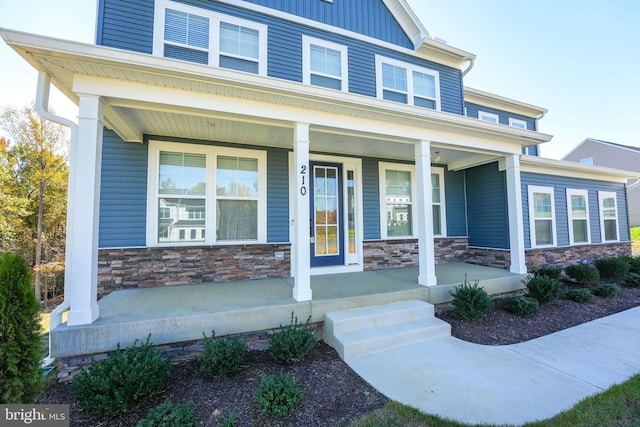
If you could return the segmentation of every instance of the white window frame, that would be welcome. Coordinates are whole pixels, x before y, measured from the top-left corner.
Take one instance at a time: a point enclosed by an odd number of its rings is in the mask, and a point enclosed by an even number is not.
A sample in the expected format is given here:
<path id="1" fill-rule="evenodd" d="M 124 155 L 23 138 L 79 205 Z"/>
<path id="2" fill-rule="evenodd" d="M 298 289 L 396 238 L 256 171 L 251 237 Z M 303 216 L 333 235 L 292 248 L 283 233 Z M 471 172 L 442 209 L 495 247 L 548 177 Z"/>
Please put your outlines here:
<path id="1" fill-rule="evenodd" d="M 165 44 L 170 44 L 204 52 L 208 52 L 208 65 L 219 68 L 220 60 L 219 33 L 220 35 L 220 22 L 223 22 L 253 29 L 258 31 L 259 35 L 259 54 L 257 59 L 224 53 L 224 56 L 234 57 L 239 59 L 256 62 L 258 65 L 258 75 L 267 75 L 267 56 L 268 26 L 263 24 L 218 13 L 192 6 L 187 5 L 169 0 L 156 0 L 155 6 L 154 29 L 153 52 L 154 56 L 164 57 L 164 48 Z M 209 19 L 209 49 L 204 49 L 165 41 L 164 36 L 165 14 L 167 9 L 171 9 L 182 12 L 207 18 Z M 227 68 L 223 68 L 237 71 L 239 70 Z"/>
<path id="2" fill-rule="evenodd" d="M 499 119 L 499 115 L 480 110 L 478 112 L 478 119 L 489 123 L 500 124 Z"/>
<path id="3" fill-rule="evenodd" d="M 620 241 L 620 229 L 619 212 L 617 200 L 617 192 L 598 191 L 599 207 L 600 224 L 601 232 L 601 243 L 616 242 Z M 605 221 L 603 201 L 608 198 L 613 198 L 615 206 L 615 218 L 606 218 L 606 220 L 610 220 L 615 219 L 616 223 L 616 238 L 613 240 L 605 240 Z"/>
<path id="4" fill-rule="evenodd" d="M 574 189 L 566 188 L 568 224 L 570 245 L 583 245 L 591 243 L 589 209 L 589 197 L 588 190 L 580 189 Z M 586 216 L 583 218 L 576 218 L 573 216 L 572 203 L 572 196 L 580 196 L 585 198 Z M 576 220 L 586 221 L 586 242 L 575 242 L 573 226 L 573 221 Z"/>
<path id="5" fill-rule="evenodd" d="M 447 233 L 446 211 L 445 188 L 445 179 L 444 168 L 440 167 L 432 167 L 430 177 L 435 174 L 439 176 L 440 188 L 440 199 L 439 206 L 441 222 L 440 226 L 441 228 L 441 234 L 436 234 L 434 229 L 434 237 L 446 237 Z M 437 203 L 432 202 L 433 206 Z"/>
<path id="6" fill-rule="evenodd" d="M 536 248 L 553 247 L 557 246 L 557 228 L 555 206 L 555 191 L 553 187 L 528 185 L 528 192 L 529 218 L 531 248 Z M 545 193 L 551 195 L 551 224 L 552 244 L 537 244 L 536 235 L 536 230 L 535 226 L 536 220 L 550 220 L 547 218 L 535 218 L 535 207 L 533 202 L 534 196 L 533 198 L 534 193 Z"/>
<path id="7" fill-rule="evenodd" d="M 266 152 L 258 150 L 240 149 L 216 146 L 150 140 L 149 144 L 147 190 L 147 225 L 146 242 L 148 247 L 187 246 L 206 246 L 219 244 L 230 245 L 237 245 L 255 243 L 267 243 L 267 206 Z M 206 154 L 206 160 L 205 227 L 205 240 L 196 242 L 184 241 L 158 242 L 159 198 L 163 196 L 159 194 L 158 182 L 160 153 L 162 151 L 201 154 Z M 257 200 L 257 240 L 217 240 L 216 233 L 216 203 L 218 199 L 216 192 L 216 169 L 218 156 L 255 158 L 258 162 L 258 180 L 259 190 Z"/>
<path id="8" fill-rule="evenodd" d="M 316 75 L 333 79 L 341 81 L 341 87 L 340 91 L 344 92 L 348 92 L 349 85 L 348 80 L 348 48 L 347 46 L 334 43 L 304 35 L 302 36 L 303 50 L 303 83 L 311 86 L 311 76 Z M 338 78 L 332 75 L 311 71 L 311 45 L 315 45 L 321 47 L 334 50 L 339 51 L 341 55 L 341 76 Z M 318 87 L 327 88 L 323 86 L 315 86 Z"/>
<path id="9" fill-rule="evenodd" d="M 528 130 L 527 123 L 525 120 L 518 119 L 509 117 L 509 126 L 512 127 L 524 130 Z"/>
<path id="10" fill-rule="evenodd" d="M 376 78 L 377 98 L 384 101 L 384 90 L 383 81 L 382 64 L 387 64 L 406 69 L 407 73 L 407 92 L 405 93 L 407 97 L 407 105 L 415 106 L 415 102 L 414 98 L 417 96 L 414 92 L 413 71 L 424 74 L 429 75 L 434 77 L 435 91 L 435 99 L 425 97 L 420 95 L 419 97 L 435 101 L 435 111 L 441 111 L 441 102 L 440 87 L 439 72 L 431 69 L 404 62 L 379 55 L 376 55 Z M 401 93 L 394 89 L 393 91 Z M 419 107 L 427 109 L 426 107 Z"/>

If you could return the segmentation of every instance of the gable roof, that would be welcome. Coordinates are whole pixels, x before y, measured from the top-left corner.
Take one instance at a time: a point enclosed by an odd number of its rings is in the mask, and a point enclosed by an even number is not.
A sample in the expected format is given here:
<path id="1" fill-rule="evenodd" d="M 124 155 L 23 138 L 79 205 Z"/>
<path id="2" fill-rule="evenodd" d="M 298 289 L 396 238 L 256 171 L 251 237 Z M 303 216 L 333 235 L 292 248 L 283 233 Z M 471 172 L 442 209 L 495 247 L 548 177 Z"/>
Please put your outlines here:
<path id="1" fill-rule="evenodd" d="M 575 152 L 585 144 L 598 144 L 607 146 L 615 149 L 626 150 L 630 150 L 637 153 L 640 153 L 640 147 L 632 146 L 625 145 L 591 138 L 587 138 L 584 140 L 563 157 L 563 159 L 567 159 Z"/>

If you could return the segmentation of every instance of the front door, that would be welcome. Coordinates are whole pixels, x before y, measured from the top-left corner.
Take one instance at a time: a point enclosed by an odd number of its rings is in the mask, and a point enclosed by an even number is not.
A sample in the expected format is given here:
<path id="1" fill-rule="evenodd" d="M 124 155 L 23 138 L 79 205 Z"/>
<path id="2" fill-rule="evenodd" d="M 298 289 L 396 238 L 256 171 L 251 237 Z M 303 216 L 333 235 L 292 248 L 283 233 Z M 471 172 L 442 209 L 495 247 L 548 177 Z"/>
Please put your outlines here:
<path id="1" fill-rule="evenodd" d="M 343 186 L 342 165 L 333 163 L 319 162 L 310 162 L 312 173 L 313 183 L 311 191 L 310 203 L 311 262 L 311 267 L 344 265 L 345 261 L 344 246 L 343 207 Z"/>

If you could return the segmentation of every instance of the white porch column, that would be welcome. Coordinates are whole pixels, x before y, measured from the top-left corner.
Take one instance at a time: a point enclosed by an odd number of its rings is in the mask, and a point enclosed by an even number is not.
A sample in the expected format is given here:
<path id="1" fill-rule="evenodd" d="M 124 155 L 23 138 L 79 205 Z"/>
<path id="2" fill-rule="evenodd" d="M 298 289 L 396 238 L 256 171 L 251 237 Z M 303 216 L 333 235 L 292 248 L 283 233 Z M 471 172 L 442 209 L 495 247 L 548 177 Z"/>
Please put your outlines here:
<path id="1" fill-rule="evenodd" d="M 509 222 L 510 250 L 511 264 L 510 269 L 511 273 L 523 274 L 527 273 L 524 238 L 522 198 L 520 167 L 520 156 L 517 154 L 505 157 L 505 164 L 507 188 Z"/>
<path id="2" fill-rule="evenodd" d="M 66 267 L 67 297 L 70 307 L 68 318 L 68 326 L 90 324 L 100 316 L 97 301 L 98 234 L 101 162 L 103 129 L 103 107 L 98 96 L 80 95 L 77 142 L 75 149 L 75 155 L 71 156 L 69 176 L 73 181 L 70 186 L 75 194 L 69 199 L 68 214 L 71 218 L 66 250 L 68 263 Z"/>
<path id="3" fill-rule="evenodd" d="M 434 286 L 438 283 L 435 273 L 435 257 L 432 202 L 431 166 L 430 147 L 429 141 L 421 141 L 415 145 L 415 158 L 417 189 L 417 198 L 415 205 L 417 209 L 418 227 L 419 269 L 418 284 L 425 286 Z"/>
<path id="4" fill-rule="evenodd" d="M 311 172 L 309 168 L 309 124 L 296 122 L 294 130 L 294 155 L 295 195 L 293 199 L 294 207 L 292 248 L 292 267 L 294 278 L 293 298 L 297 301 L 308 301 L 312 299 L 312 293 L 310 281 L 310 203 L 309 198 L 312 181 Z"/>

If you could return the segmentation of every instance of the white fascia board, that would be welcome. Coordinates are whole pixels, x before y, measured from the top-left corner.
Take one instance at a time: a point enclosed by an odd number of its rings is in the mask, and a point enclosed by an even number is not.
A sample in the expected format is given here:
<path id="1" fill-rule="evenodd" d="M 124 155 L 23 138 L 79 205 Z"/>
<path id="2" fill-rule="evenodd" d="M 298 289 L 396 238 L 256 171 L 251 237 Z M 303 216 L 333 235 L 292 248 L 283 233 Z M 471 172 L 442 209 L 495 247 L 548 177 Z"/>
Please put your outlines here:
<path id="1" fill-rule="evenodd" d="M 636 172 L 589 165 L 584 165 L 573 162 L 530 156 L 521 156 L 521 171 L 542 174 L 575 178 L 623 183 L 627 183 L 627 180 L 640 177 L 640 173 Z"/>
<path id="2" fill-rule="evenodd" d="M 466 87 L 464 89 L 465 101 L 514 113 L 529 117 L 540 118 L 548 112 L 547 109 L 498 95 L 472 88 Z"/>

